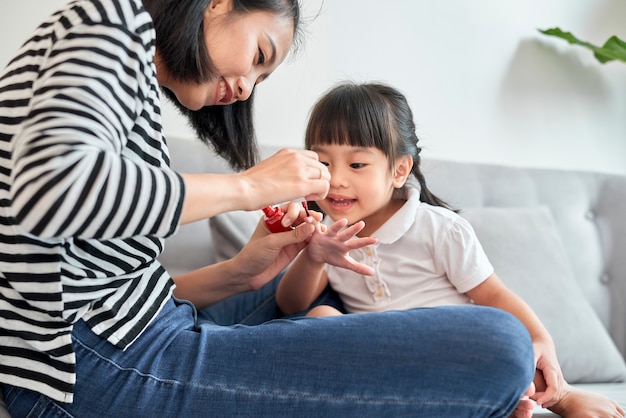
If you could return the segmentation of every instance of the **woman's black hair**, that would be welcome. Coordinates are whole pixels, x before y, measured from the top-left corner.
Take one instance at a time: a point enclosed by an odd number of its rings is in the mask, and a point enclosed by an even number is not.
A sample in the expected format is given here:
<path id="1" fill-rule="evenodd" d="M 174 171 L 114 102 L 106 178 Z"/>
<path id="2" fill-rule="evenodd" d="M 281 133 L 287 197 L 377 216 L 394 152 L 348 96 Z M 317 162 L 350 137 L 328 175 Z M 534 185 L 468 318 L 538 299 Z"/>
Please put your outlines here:
<path id="1" fill-rule="evenodd" d="M 308 150 L 316 145 L 329 144 L 348 145 L 362 147 L 375 147 L 385 154 L 392 169 L 396 159 L 401 156 L 410 155 L 413 159 L 412 173 L 420 184 L 420 200 L 426 203 L 451 209 L 448 204 L 431 192 L 427 187 L 425 178 L 420 168 L 421 159 L 420 155 L 421 149 L 418 145 L 418 139 L 412 113 L 405 96 L 395 88 L 381 83 L 367 83 L 361 84 L 346 82 L 334 87 L 318 100 L 311 112 L 305 135 L 305 145 Z"/>
<path id="2" fill-rule="evenodd" d="M 156 33 L 156 43 L 160 57 L 171 76 L 180 81 L 194 83 L 206 82 L 215 76 L 215 69 L 210 59 L 204 36 L 204 17 L 206 9 L 212 0 L 143 0 L 144 7 L 150 14 L 153 20 Z M 246 169 L 258 162 L 259 156 L 253 124 L 253 93 L 248 100 L 225 106 L 209 106 L 193 111 L 185 108 L 171 91 L 163 87 L 164 93 L 187 119 L 201 141 L 210 146 L 235 169 Z M 233 0 L 233 13 L 242 14 L 257 11 L 267 11 L 292 18 L 294 26 L 294 45 L 297 45 L 297 39 L 300 32 L 300 7 L 299 0 Z"/>

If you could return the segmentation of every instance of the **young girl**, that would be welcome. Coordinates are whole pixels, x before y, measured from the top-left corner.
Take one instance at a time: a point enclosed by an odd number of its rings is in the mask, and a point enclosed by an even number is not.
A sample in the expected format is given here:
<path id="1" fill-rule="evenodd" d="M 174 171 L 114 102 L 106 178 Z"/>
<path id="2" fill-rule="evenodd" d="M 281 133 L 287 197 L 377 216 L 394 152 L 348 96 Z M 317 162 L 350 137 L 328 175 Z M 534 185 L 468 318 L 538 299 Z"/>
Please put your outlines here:
<path id="1" fill-rule="evenodd" d="M 321 226 L 313 236 L 310 243 L 284 275 L 277 292 L 277 303 L 286 314 L 306 310 L 328 284 L 339 294 L 348 313 L 355 313 L 465 304 L 489 305 L 510 312 L 524 323 L 532 338 L 538 374 L 535 383 L 539 391 L 532 397 L 540 404 L 566 416 L 583 412 L 599 412 L 601 416 L 623 416 L 624 412 L 614 401 L 585 392 L 575 391 L 564 381 L 552 339 L 538 318 L 526 303 L 504 286 L 494 271 L 469 223 L 429 191 L 420 168 L 420 153 L 412 113 L 404 96 L 392 87 L 380 84 L 345 84 L 335 87 L 319 100 L 313 109 L 306 133 L 306 148 L 317 152 L 331 174 L 330 189 L 326 199 L 317 202 L 322 211 L 336 223 L 326 230 Z M 342 254 L 345 258 L 370 266 L 364 274 L 323 264 L 334 242 L 344 239 L 339 227 L 360 224 L 359 237 L 376 237 L 377 244 Z M 318 306 L 309 311 L 310 316 L 340 315 L 340 311 L 328 306 Z M 411 173 L 417 181 L 417 186 L 406 185 Z"/>

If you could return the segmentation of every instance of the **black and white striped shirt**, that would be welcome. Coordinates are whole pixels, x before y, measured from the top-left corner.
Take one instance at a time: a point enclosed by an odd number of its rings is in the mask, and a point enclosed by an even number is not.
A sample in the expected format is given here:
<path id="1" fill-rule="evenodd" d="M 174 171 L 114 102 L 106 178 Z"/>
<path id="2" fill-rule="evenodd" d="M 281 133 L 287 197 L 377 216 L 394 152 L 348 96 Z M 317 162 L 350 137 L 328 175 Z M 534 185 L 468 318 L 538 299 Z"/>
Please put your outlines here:
<path id="1" fill-rule="evenodd" d="M 44 22 L 0 75 L 0 382 L 33 389 L 59 401 L 72 402 L 75 379 L 75 359 L 71 338 L 72 324 L 82 317 L 94 332 L 122 349 L 133 342 L 171 296 L 173 281 L 155 259 L 162 250 L 164 238 L 175 232 L 180 219 L 184 194 L 183 179 L 169 168 L 169 158 L 162 132 L 159 94 L 154 63 L 155 34 L 150 15 L 144 10 L 140 0 L 76 0 Z"/>

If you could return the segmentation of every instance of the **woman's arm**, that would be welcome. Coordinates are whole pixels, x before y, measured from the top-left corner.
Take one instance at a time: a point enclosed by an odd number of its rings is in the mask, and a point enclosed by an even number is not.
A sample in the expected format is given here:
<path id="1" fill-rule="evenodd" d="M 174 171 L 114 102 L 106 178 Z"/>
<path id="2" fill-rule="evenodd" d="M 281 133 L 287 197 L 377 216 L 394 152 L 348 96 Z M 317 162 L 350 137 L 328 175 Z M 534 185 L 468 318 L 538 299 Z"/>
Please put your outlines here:
<path id="1" fill-rule="evenodd" d="M 11 210 L 20 227 L 32 234 L 44 238 L 108 239 L 150 235 L 166 237 L 175 231 L 179 221 L 183 198 L 183 180 L 165 165 L 163 145 L 157 124 L 153 122 L 159 113 L 156 83 L 150 70 L 153 59 L 144 37 L 133 31 L 134 26 L 90 24 L 71 25 L 53 36 L 42 36 L 33 52 L 19 63 L 37 67 L 23 74 L 24 80 L 13 87 L 13 92 L 26 100 L 15 100 L 15 121 L 6 126 L 13 132 L 10 156 L 12 163 L 10 173 Z M 16 71 L 13 83 L 17 83 L 23 77 Z"/>
<path id="2" fill-rule="evenodd" d="M 203 219 L 232 210 L 258 210 L 267 205 L 304 198 L 308 200 L 317 200 L 325 197 L 328 191 L 330 175 L 327 168 L 319 162 L 317 154 L 311 151 L 284 149 L 249 169 L 239 173 L 227 174 L 182 174 L 185 184 L 185 197 L 181 221 L 183 224 Z"/>
<path id="3" fill-rule="evenodd" d="M 174 278 L 177 287 L 174 292 L 177 297 L 191 301 L 197 308 L 201 309 L 229 297 L 242 292 L 258 289 L 273 278 L 291 262 L 304 246 L 313 233 L 316 226 L 309 223 L 303 223 L 291 231 L 270 234 L 260 223 L 248 244 L 232 259 L 205 267 Z"/>

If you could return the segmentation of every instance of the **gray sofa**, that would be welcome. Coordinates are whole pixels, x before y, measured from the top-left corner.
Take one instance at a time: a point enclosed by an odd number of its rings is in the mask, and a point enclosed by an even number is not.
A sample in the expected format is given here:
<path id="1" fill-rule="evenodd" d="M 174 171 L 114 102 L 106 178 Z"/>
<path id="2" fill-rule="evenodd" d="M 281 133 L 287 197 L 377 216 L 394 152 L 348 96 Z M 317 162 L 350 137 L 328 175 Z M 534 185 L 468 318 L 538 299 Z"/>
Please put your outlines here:
<path id="1" fill-rule="evenodd" d="M 554 338 L 562 368 L 568 381 L 578 386 L 606 394 L 626 406 L 626 366 L 624 360 L 626 353 L 626 221 L 622 218 L 626 211 L 626 177 L 585 172 L 523 168 L 425 159 L 422 165 L 431 190 L 459 210 L 472 224 L 501 279 L 528 302 L 538 314 Z M 181 227 L 178 233 L 167 240 L 166 249 L 159 259 L 173 275 L 231 256 L 244 244 L 261 214 L 260 212 L 235 212 L 218 216 L 211 220 Z M 177 170 L 187 172 L 229 172 L 228 166 L 199 142 L 189 139 L 170 138 L 172 164 Z M 535 416 L 554 416 L 550 412 L 537 408 Z M 263 148 L 263 155 L 273 154 L 276 148 Z"/>
<path id="2" fill-rule="evenodd" d="M 608 395 L 626 407 L 626 289 L 626 192 L 626 177 L 596 173 L 524 168 L 426 159 L 421 163 L 430 189 L 460 211 L 472 224 L 501 279 L 527 301 L 538 314 L 553 336 L 564 373 L 569 383 Z M 217 216 L 209 221 L 183 226 L 175 236 L 169 238 L 161 262 L 175 274 L 232 256 L 245 243 L 262 214 L 258 212 L 234 212 Z M 170 138 L 172 164 L 176 169 L 189 172 L 229 172 L 228 166 L 196 140 Z M 537 408 L 536 416 L 554 416 L 550 412 Z M 265 157 L 278 149 L 267 147 L 261 150 Z"/>

